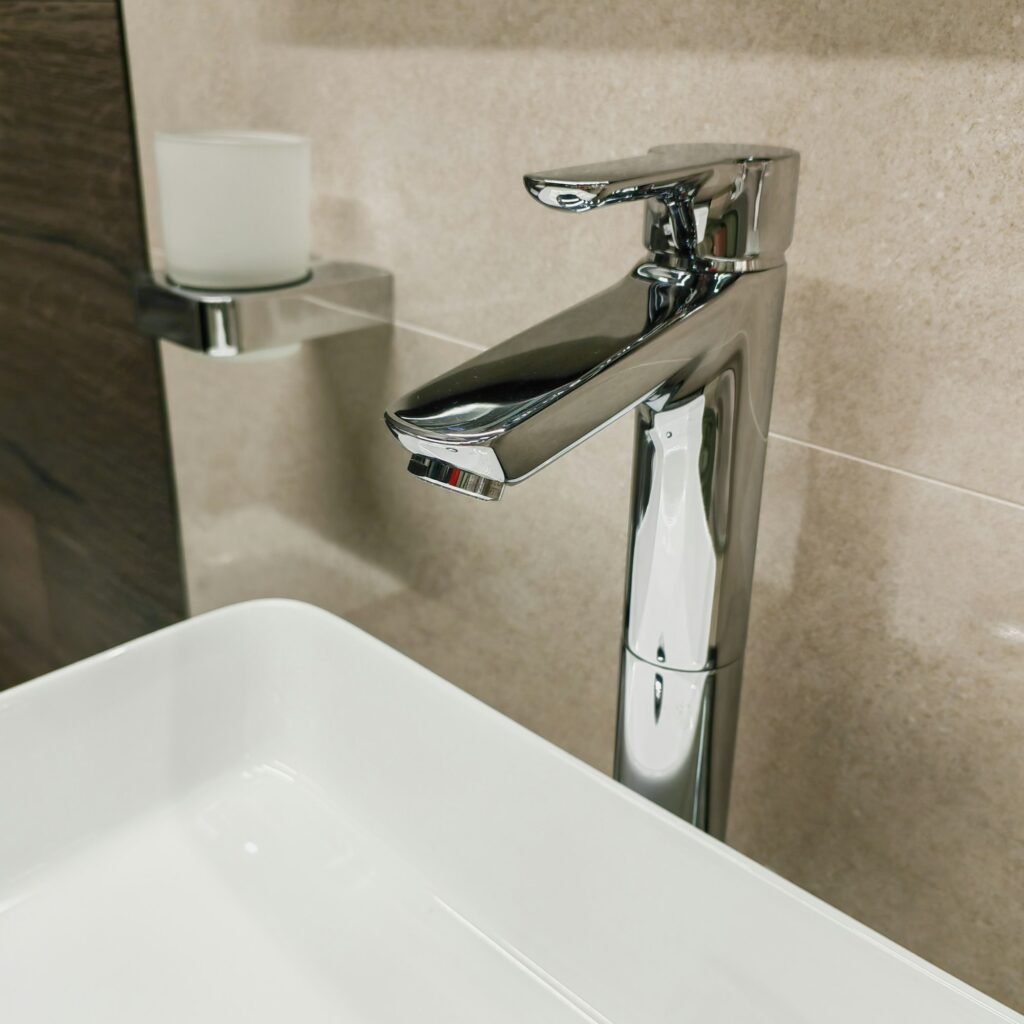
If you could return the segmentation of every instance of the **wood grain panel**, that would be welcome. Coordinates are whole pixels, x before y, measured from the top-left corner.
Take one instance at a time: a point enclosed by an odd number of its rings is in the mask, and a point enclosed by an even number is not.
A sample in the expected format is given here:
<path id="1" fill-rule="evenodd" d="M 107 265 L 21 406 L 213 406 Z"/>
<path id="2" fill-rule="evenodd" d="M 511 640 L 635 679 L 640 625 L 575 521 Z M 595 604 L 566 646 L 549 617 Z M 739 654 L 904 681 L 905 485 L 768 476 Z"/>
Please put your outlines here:
<path id="1" fill-rule="evenodd" d="M 33 3 L 0 2 L 0 688 L 177 620 L 185 612 L 172 474 L 156 345 L 134 330 L 130 274 L 145 264 L 145 247 L 120 18 L 116 0 L 62 0 Z"/>

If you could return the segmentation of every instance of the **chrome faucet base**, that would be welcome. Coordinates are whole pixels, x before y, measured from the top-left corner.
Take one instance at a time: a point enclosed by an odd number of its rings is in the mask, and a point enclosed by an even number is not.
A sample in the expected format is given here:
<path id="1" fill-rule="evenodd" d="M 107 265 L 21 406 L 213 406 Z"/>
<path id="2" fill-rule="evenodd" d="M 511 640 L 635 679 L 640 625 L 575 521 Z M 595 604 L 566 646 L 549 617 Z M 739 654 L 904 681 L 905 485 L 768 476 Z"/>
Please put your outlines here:
<path id="1" fill-rule="evenodd" d="M 627 649 L 623 653 L 614 771 L 615 779 L 676 815 L 719 838 L 724 839 L 742 669 L 742 662 L 711 671 L 676 671 L 640 660 Z"/>
<path id="2" fill-rule="evenodd" d="M 513 337 L 400 399 L 386 414 L 387 426 L 411 455 L 410 470 L 425 480 L 479 497 L 498 498 L 504 485 L 522 482 L 631 409 L 637 422 L 615 772 L 622 782 L 718 838 L 725 832 L 764 466 L 785 280 L 784 253 L 792 234 L 799 157 L 793 151 L 763 147 L 664 147 L 637 159 L 526 176 L 527 190 L 544 205 L 576 213 L 635 199 L 646 204 L 645 239 L 650 255 L 613 287 Z"/>

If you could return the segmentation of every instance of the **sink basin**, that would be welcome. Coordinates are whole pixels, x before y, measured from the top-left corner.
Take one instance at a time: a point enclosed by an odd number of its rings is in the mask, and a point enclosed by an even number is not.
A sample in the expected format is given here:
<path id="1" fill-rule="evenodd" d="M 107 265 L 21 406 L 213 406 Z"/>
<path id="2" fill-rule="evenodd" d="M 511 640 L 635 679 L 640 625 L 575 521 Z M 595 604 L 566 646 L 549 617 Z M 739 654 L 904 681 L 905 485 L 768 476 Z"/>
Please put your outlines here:
<path id="1" fill-rule="evenodd" d="M 15 1022 L 395 1022 L 775 1022 L 1019 1022 L 1023 1019 L 609 780 L 350 625 L 317 608 L 292 602 L 262 601 L 218 610 L 0 694 L 0 1020 Z"/>

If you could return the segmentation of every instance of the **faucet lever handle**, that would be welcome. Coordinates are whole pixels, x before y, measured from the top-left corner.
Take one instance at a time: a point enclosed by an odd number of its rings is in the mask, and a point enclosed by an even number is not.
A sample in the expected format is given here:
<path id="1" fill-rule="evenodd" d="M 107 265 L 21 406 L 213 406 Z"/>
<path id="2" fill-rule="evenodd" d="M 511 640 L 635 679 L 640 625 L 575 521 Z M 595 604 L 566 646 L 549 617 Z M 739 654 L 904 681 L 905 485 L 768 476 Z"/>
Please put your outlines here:
<path id="1" fill-rule="evenodd" d="M 582 212 L 627 201 L 646 200 L 645 244 L 655 257 L 710 264 L 716 269 L 735 271 L 763 269 L 781 263 L 792 236 L 799 158 L 795 151 L 776 147 L 723 144 L 694 144 L 656 147 L 643 156 L 526 175 L 523 180 L 529 193 L 544 205 L 571 212 Z"/>

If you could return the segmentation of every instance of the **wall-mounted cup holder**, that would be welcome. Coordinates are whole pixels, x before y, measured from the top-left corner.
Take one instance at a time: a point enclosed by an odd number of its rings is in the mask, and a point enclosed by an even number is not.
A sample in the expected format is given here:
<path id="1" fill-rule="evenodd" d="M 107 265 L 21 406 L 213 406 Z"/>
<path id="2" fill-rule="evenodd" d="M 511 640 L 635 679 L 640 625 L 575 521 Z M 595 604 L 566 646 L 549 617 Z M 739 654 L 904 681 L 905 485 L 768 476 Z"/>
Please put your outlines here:
<path id="1" fill-rule="evenodd" d="M 136 321 L 141 332 L 214 357 L 234 356 L 283 347 L 392 321 L 392 274 L 363 264 L 317 261 L 306 279 L 290 285 L 254 290 L 203 290 L 177 285 L 161 271 L 139 275 L 135 285 Z"/>

